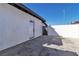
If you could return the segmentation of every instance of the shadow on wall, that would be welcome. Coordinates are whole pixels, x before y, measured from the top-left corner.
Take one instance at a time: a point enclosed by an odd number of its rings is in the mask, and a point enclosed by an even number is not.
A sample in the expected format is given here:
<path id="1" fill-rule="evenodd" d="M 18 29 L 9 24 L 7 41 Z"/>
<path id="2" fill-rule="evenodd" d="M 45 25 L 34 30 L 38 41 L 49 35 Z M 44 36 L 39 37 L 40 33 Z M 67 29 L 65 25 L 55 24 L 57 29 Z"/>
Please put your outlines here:
<path id="1" fill-rule="evenodd" d="M 62 45 L 62 38 L 64 38 L 60 36 L 55 30 L 55 29 L 50 26 L 48 26 L 47 29 L 48 32 L 48 36 L 50 36 L 53 44 L 60 45 Z"/>
<path id="2" fill-rule="evenodd" d="M 60 36 L 55 30 L 55 29 L 50 26 L 47 27 L 48 35 L 52 35 L 57 37 L 61 37 Z"/>

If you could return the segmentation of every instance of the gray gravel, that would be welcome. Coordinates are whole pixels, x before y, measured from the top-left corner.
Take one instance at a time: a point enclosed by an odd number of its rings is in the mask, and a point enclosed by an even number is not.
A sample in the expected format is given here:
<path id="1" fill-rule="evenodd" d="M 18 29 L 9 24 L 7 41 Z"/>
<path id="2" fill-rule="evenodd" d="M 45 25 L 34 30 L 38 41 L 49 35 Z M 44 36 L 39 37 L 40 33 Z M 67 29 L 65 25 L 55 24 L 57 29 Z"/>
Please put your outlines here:
<path id="1" fill-rule="evenodd" d="M 0 55 L 3 56 L 77 56 L 78 54 L 74 51 L 70 50 L 72 51 L 68 50 L 66 50 L 62 48 L 60 48 L 58 49 L 53 47 L 52 45 L 57 45 L 55 46 L 59 47 L 63 46 L 63 43 L 62 38 L 60 38 L 53 36 L 40 36 L 40 37 L 27 41 L 17 45 L 4 50 L 0 51 Z M 43 45 L 48 44 L 45 46 Z"/>

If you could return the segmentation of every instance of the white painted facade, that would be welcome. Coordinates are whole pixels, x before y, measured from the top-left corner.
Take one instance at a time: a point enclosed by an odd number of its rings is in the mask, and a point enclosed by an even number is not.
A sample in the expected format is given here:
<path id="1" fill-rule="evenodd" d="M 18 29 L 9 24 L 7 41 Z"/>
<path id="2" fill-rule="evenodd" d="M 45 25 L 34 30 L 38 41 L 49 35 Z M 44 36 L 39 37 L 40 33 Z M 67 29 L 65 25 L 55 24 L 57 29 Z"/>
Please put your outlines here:
<path id="1" fill-rule="evenodd" d="M 51 27 L 55 29 L 55 30 L 60 36 L 68 38 L 78 38 L 79 40 L 79 24 L 72 24 L 68 25 L 54 25 Z"/>
<path id="2" fill-rule="evenodd" d="M 18 44 L 24 42 L 28 40 L 30 40 L 31 37 L 32 39 L 33 35 L 34 37 L 34 38 L 42 35 L 42 28 L 43 24 L 42 21 L 37 18 L 33 16 L 18 9 L 8 4 L 0 4 L 0 50 L 2 50 L 10 47 Z M 34 23 L 34 30 L 35 32 L 34 31 L 35 35 L 34 35 L 33 34 L 33 23 L 31 21 L 35 22 Z"/>

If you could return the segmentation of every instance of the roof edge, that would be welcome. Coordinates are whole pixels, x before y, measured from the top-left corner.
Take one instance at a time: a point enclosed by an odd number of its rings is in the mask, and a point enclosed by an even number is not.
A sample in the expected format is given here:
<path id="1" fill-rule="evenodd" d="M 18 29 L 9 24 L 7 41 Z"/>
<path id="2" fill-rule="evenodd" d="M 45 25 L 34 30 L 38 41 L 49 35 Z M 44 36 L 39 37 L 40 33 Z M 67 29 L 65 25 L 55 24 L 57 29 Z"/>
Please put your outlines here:
<path id="1" fill-rule="evenodd" d="M 37 14 L 27 7 L 20 3 L 8 3 L 8 4 L 13 6 L 19 9 L 24 12 L 28 13 L 33 16 L 39 19 L 46 25 L 48 25 L 44 22 L 47 22 L 43 19 L 45 18 L 43 18 Z"/>

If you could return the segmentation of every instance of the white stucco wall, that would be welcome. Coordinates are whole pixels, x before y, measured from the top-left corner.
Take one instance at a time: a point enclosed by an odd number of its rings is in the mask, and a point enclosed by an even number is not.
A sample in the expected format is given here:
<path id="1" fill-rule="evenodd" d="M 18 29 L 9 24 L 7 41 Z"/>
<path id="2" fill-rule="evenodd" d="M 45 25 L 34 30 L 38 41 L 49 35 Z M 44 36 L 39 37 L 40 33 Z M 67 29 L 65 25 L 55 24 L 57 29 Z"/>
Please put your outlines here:
<path id="1" fill-rule="evenodd" d="M 35 24 L 35 37 L 41 36 L 42 34 L 42 28 L 43 24 L 42 23 L 39 19 L 34 17 L 30 15 L 30 18 L 29 19 L 33 20 Z"/>
<path id="2" fill-rule="evenodd" d="M 35 24 L 35 37 L 37 37 L 41 35 L 42 33 L 42 27 L 41 29 L 42 25 L 42 22 L 36 18 L 32 16 L 27 13 L 23 12 L 20 10 L 19 10 L 16 8 L 8 4 L 0 4 L 0 50 L 2 50 L 12 46 L 16 45 L 25 41 L 30 40 L 29 37 L 30 39 L 30 33 L 32 32 L 29 31 L 30 27 L 29 29 L 30 25 L 29 27 L 30 23 L 29 21 L 31 20 L 34 20 Z"/>
<path id="3" fill-rule="evenodd" d="M 79 24 L 72 24 L 68 25 L 55 25 L 51 27 L 55 29 L 55 30 L 60 36 L 70 38 L 79 38 Z"/>

